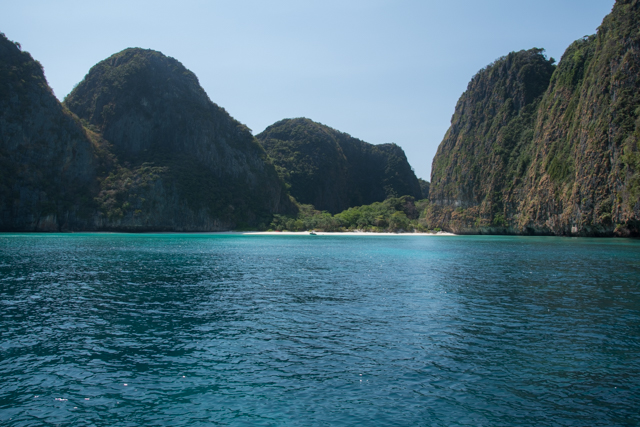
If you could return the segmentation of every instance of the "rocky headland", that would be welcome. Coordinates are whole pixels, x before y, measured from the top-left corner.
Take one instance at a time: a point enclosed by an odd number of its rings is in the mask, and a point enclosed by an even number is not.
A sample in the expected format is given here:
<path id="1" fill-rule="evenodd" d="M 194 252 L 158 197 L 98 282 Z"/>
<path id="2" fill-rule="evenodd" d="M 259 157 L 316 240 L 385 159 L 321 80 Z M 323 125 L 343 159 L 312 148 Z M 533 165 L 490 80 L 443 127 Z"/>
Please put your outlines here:
<path id="1" fill-rule="evenodd" d="M 638 144 L 640 137 L 640 2 L 636 0 L 618 0 L 611 13 L 605 18 L 596 35 L 577 40 L 568 48 L 557 66 L 538 49 L 510 53 L 479 72 L 472 80 L 458 102 L 449 128 L 433 161 L 428 219 L 429 225 L 458 233 L 612 236 L 638 235 L 640 228 L 640 156 Z"/>

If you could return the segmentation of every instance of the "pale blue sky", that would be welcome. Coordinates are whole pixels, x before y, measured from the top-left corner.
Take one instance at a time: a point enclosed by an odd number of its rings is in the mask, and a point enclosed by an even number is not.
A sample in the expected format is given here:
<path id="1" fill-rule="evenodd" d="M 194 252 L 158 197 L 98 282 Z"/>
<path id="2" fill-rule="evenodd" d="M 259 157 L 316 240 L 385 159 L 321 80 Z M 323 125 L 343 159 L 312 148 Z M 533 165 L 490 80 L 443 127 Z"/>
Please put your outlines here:
<path id="1" fill-rule="evenodd" d="M 451 0 L 447 1 L 383 0 L 321 1 L 263 0 L 207 1 L 203 0 L 155 1 L 0 0 L 0 30 L 43 64 L 48 81 L 62 100 L 94 64 L 127 47 L 153 48 L 177 59 L 197 75 L 209 98 L 257 133 L 282 118 L 307 117 L 374 144 L 394 142 L 403 148 L 418 176 L 429 180 L 433 156 L 448 127 L 456 103 L 474 73 L 510 51 L 540 47 L 557 60 L 572 41 L 594 32 L 614 5 L 614 0 L 542 0 L 525 2 L 516 0 Z"/>

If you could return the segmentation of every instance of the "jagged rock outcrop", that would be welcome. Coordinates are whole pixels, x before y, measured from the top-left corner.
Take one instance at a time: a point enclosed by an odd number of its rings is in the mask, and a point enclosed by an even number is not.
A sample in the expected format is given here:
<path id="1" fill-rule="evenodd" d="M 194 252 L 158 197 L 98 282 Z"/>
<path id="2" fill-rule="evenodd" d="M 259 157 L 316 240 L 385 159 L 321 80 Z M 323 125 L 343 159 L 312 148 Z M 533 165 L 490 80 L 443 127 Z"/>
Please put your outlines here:
<path id="1" fill-rule="evenodd" d="M 289 212 L 294 208 L 273 166 L 267 161 L 266 154 L 247 128 L 210 100 L 198 82 L 197 77 L 176 60 L 153 50 L 131 48 L 118 53 L 92 67 L 88 74 L 65 99 L 64 104 L 107 142 L 116 162 L 107 178 L 101 180 L 101 191 L 97 199 L 102 216 L 98 221 L 98 227 L 132 230 L 154 229 L 184 231 L 217 230 L 230 229 L 242 224 L 255 226 L 269 222 L 271 214 Z"/>
<path id="2" fill-rule="evenodd" d="M 313 205 L 318 209 L 336 213 L 351 207 L 369 204 L 394 196 L 410 195 L 418 199 L 423 195 L 420 185 L 401 148 L 395 144 L 374 145 L 305 118 L 282 120 L 270 126 L 257 136 L 276 166 L 278 172 L 290 188 L 291 195 L 299 202 Z"/>
<path id="3" fill-rule="evenodd" d="M 577 235 L 637 235 L 640 228 L 640 156 L 638 149 L 640 130 L 640 2 L 636 0 L 619 0 L 601 25 L 596 35 L 579 40 L 569 47 L 555 70 L 538 49 L 511 53 L 478 73 L 458 102 L 451 126 L 439 148 L 433 162 L 430 193 L 431 206 L 428 219 L 431 225 L 461 233 L 499 233 Z"/>
<path id="4" fill-rule="evenodd" d="M 0 33 L 0 230 L 51 231 L 84 228 L 91 225 L 92 212 L 89 201 L 96 189 L 94 147 L 78 119 L 61 105 L 48 85 L 41 65 L 26 52 L 21 51 L 19 45 L 8 40 L 4 34 Z"/>

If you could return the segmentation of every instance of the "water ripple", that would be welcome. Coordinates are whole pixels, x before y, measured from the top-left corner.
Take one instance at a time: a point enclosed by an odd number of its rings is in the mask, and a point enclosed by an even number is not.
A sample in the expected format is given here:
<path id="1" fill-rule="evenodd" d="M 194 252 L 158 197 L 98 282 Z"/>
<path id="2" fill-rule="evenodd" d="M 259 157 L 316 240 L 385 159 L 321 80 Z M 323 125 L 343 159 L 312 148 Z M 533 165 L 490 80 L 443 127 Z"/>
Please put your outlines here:
<path id="1" fill-rule="evenodd" d="M 628 240 L 491 237 L 420 238 L 412 237 L 348 237 L 74 234 L 0 234 L 0 424 L 13 426 L 60 425 L 212 425 L 639 425 L 640 394 L 640 242 Z"/>

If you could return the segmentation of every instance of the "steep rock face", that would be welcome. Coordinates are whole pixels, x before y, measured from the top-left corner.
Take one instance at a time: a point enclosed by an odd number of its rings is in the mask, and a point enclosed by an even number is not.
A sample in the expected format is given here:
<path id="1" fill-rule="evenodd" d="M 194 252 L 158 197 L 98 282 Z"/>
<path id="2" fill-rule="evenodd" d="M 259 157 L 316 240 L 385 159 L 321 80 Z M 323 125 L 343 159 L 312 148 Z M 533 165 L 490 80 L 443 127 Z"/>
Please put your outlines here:
<path id="1" fill-rule="evenodd" d="M 26 52 L 22 52 L 18 45 L 10 41 L 0 32 L 0 230 L 53 231 L 85 228 L 90 226 L 92 219 L 92 194 L 96 189 L 94 148 L 90 139 L 76 117 L 64 108 L 55 97 L 47 83 L 41 65 Z"/>
<path id="2" fill-rule="evenodd" d="M 278 172 L 290 188 L 291 193 L 300 203 L 312 204 L 318 209 L 335 213 L 340 212 L 350 207 L 363 205 L 384 200 L 390 196 L 410 195 L 421 199 L 422 192 L 418 181 L 408 162 L 402 149 L 394 144 L 373 145 L 357 139 L 328 127 L 305 118 L 283 120 L 270 126 L 261 133 L 257 137 L 275 163 Z"/>
<path id="3" fill-rule="evenodd" d="M 190 231 L 227 229 L 244 224 L 255 226 L 268 221 L 271 214 L 289 212 L 294 208 L 273 166 L 267 162 L 266 154 L 247 128 L 229 116 L 227 112 L 209 100 L 194 74 L 177 61 L 156 51 L 131 48 L 118 53 L 94 66 L 83 80 L 65 99 L 64 104 L 107 142 L 115 162 L 107 178 L 101 181 L 101 191 L 98 198 L 102 215 L 97 221 L 99 228 L 135 230 L 158 229 Z"/>
<path id="4" fill-rule="evenodd" d="M 519 230 L 540 230 L 557 234 L 600 235 L 637 235 L 640 230 L 640 155 L 638 151 L 640 136 L 640 2 L 636 0 L 616 2 L 611 14 L 605 18 L 596 35 L 576 42 L 567 49 L 538 110 L 535 139 L 535 155 L 526 179 L 526 186 L 518 208 L 519 215 L 513 222 Z"/>
<path id="5" fill-rule="evenodd" d="M 595 35 L 575 42 L 567 50 L 542 91 L 542 82 L 550 75 L 546 72 L 535 72 L 540 78 L 528 96 L 520 96 L 521 102 L 511 101 L 514 86 L 505 80 L 491 78 L 497 69 L 506 67 L 509 57 L 522 56 L 523 52 L 511 54 L 477 74 L 458 103 L 451 125 L 434 159 L 430 193 L 430 224 L 461 233 L 497 233 L 579 235 L 638 235 L 640 188 L 638 142 L 640 135 L 640 1 L 618 1 Z M 552 70 L 550 60 L 546 66 L 539 50 L 523 54 L 535 58 L 539 70 Z M 519 62 L 510 72 L 517 80 L 531 63 Z"/>
<path id="6" fill-rule="evenodd" d="M 532 49 L 527 51 L 513 52 L 480 71 L 471 81 L 456 106 L 451 125 L 437 151 L 433 164 L 429 196 L 433 206 L 433 222 L 438 226 L 446 226 L 452 219 L 451 214 L 469 210 L 473 217 L 472 227 L 502 225 L 505 206 L 502 193 L 508 182 L 521 175 L 527 166 L 527 153 L 532 139 L 536 108 L 555 68 L 551 60 L 547 60 L 540 49 Z"/>

